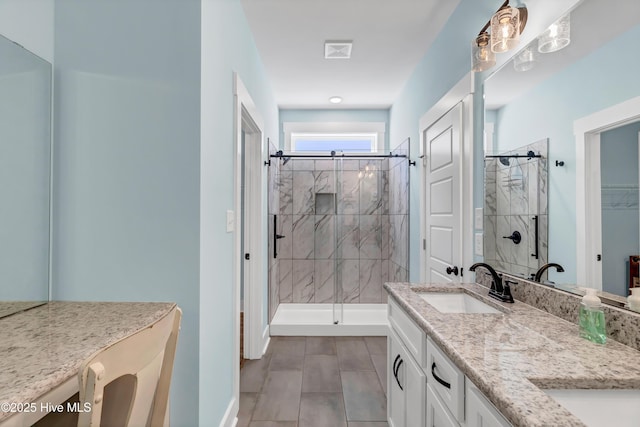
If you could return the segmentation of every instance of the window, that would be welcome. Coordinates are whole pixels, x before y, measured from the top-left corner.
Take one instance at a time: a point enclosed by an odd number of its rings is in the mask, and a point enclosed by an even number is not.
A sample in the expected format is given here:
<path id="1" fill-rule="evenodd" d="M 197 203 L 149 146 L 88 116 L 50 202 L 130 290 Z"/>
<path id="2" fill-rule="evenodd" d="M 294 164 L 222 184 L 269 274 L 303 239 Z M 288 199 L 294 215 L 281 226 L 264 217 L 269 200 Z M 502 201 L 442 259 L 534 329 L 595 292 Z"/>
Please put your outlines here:
<path id="1" fill-rule="evenodd" d="M 285 139 L 284 150 L 288 152 L 319 153 L 328 153 L 332 151 L 350 153 L 368 153 L 384 151 L 386 123 L 382 122 L 286 122 L 282 124 Z"/>
<path id="2" fill-rule="evenodd" d="M 300 152 L 329 152 L 334 151 L 338 152 L 361 153 L 368 153 L 377 151 L 377 133 L 359 134 L 350 133 L 338 134 L 295 133 L 291 133 L 291 151 Z"/>

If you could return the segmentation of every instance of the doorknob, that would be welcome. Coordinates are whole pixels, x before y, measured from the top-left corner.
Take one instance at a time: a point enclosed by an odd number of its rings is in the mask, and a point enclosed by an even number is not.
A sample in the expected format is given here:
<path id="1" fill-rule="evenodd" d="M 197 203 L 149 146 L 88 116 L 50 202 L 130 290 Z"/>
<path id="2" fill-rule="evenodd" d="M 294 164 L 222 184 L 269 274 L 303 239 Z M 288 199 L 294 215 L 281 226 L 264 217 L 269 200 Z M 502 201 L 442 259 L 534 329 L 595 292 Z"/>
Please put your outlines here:
<path id="1" fill-rule="evenodd" d="M 453 273 L 456 277 L 458 274 L 459 270 L 457 266 L 452 267 L 447 267 L 446 270 L 447 274 L 451 275 Z"/>

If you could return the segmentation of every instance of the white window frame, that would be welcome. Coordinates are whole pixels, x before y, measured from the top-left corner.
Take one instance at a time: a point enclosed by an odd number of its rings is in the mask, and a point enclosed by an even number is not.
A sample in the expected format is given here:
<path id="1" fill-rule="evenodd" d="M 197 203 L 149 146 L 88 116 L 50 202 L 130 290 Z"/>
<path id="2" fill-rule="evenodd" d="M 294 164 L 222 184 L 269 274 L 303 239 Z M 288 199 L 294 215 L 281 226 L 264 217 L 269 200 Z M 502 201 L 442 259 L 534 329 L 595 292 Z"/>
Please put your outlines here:
<path id="1" fill-rule="evenodd" d="M 297 143 L 299 139 L 310 140 L 337 141 L 360 140 L 370 140 L 370 145 L 369 150 L 355 151 L 348 151 L 351 153 L 372 153 L 378 151 L 377 133 L 344 133 L 340 134 L 330 133 L 291 133 L 291 152 L 297 152 Z M 326 149 L 313 151 L 304 150 L 303 153 L 325 153 L 334 150 L 339 152 L 341 150 L 336 146 L 331 146 L 327 145 Z"/>
<path id="2" fill-rule="evenodd" d="M 314 137 L 343 139 L 369 137 L 374 136 L 374 142 L 370 151 L 363 152 L 382 152 L 385 148 L 385 141 L 386 123 L 382 122 L 284 122 L 283 129 L 285 143 L 284 150 L 288 152 L 295 152 L 295 139 L 299 137 Z"/>

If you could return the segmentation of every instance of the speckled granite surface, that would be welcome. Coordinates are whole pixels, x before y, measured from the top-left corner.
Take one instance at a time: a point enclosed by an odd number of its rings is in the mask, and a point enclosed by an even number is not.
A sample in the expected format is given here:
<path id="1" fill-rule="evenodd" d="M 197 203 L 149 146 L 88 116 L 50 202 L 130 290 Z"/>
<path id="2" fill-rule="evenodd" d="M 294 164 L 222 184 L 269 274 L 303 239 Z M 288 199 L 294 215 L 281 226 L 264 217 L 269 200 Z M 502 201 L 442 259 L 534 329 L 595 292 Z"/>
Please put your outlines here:
<path id="1" fill-rule="evenodd" d="M 503 277 L 516 284 L 511 285 L 512 294 L 514 298 L 568 321 L 577 324 L 578 314 L 581 296 L 548 286 L 525 280 L 503 273 Z M 608 337 L 640 351 L 640 313 L 604 304 L 604 308 Z M 491 283 L 491 276 L 487 274 L 476 274 L 476 280 L 481 284 L 489 287 Z"/>
<path id="2" fill-rule="evenodd" d="M 386 283 L 385 288 L 391 297 L 399 303 L 417 323 L 514 426 L 583 426 L 584 424 L 540 390 L 538 386 L 548 388 L 640 388 L 640 352 L 612 340 L 605 345 L 598 345 L 579 338 L 577 325 L 566 321 L 518 301 L 512 304 L 501 303 L 486 297 L 487 289 L 477 284 L 448 285 L 444 284 L 421 285 L 405 283 Z M 423 300 L 415 291 L 467 292 L 492 305 L 500 308 L 505 314 L 442 314 Z"/>
<path id="3" fill-rule="evenodd" d="M 91 302 L 51 302 L 45 305 L 0 319 L 0 402 L 31 402 L 77 374 L 79 367 L 84 360 L 100 349 L 153 323 L 168 313 L 176 305 L 171 303 L 113 303 Z M 11 415 L 0 411 L 0 421 Z"/>

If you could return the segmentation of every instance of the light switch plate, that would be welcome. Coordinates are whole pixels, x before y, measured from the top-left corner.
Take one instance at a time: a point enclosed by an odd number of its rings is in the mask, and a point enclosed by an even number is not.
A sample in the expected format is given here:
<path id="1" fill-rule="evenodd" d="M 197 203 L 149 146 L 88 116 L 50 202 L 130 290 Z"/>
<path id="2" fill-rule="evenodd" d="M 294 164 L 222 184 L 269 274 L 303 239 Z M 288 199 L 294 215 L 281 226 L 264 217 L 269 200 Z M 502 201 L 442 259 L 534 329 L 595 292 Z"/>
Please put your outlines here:
<path id="1" fill-rule="evenodd" d="M 474 240 L 474 249 L 475 255 L 479 256 L 483 256 L 483 233 L 475 233 Z"/>
<path id="2" fill-rule="evenodd" d="M 484 229 L 483 228 L 483 208 L 475 208 L 474 214 L 474 228 L 480 230 Z"/>
<path id="3" fill-rule="evenodd" d="M 235 227 L 235 218 L 234 211 L 232 210 L 227 210 L 226 215 L 226 231 L 229 233 L 234 231 Z"/>

